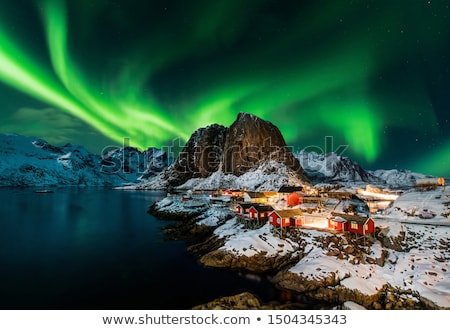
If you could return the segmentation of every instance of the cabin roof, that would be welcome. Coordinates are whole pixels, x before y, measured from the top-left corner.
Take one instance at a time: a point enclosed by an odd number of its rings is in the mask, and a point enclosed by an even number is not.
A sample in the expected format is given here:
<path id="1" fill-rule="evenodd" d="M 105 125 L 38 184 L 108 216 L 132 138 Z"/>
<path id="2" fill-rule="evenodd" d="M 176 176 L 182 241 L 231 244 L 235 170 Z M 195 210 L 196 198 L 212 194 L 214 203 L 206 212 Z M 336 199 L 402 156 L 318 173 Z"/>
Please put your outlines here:
<path id="1" fill-rule="evenodd" d="M 327 196 L 331 198 L 335 198 L 352 199 L 360 199 L 354 193 L 345 191 L 328 191 L 330 192 L 326 192 Z"/>
<path id="2" fill-rule="evenodd" d="M 246 208 L 250 208 L 252 206 L 256 206 L 259 204 L 251 203 L 240 203 L 236 204 L 238 205 L 244 208 L 244 209 Z"/>
<path id="3" fill-rule="evenodd" d="M 338 217 L 334 217 L 333 216 L 332 221 L 340 223 L 346 223 L 347 221 L 347 220 L 341 217 L 337 216 Z"/>
<path id="4" fill-rule="evenodd" d="M 299 209 L 290 209 L 286 210 L 276 210 L 271 213 L 276 212 L 280 217 L 285 218 L 292 218 L 298 216 L 302 216 L 303 214 L 303 212 Z"/>
<path id="5" fill-rule="evenodd" d="M 336 217 L 337 218 L 341 218 L 347 221 L 348 222 L 355 222 L 357 223 L 364 224 L 370 219 L 372 219 L 370 217 L 357 215 L 353 215 L 342 213 L 332 212 L 332 216 Z"/>
<path id="6" fill-rule="evenodd" d="M 255 205 L 251 206 L 253 207 L 259 212 L 273 211 L 274 210 L 272 206 L 263 204 L 258 204 L 260 205 Z"/>
<path id="7" fill-rule="evenodd" d="M 247 192 L 248 196 L 251 198 L 262 198 L 266 197 L 264 193 L 262 192 Z"/>
<path id="8" fill-rule="evenodd" d="M 270 191 L 266 191 L 262 193 L 266 196 L 264 197 L 274 197 L 278 195 L 278 192 Z"/>
<path id="9" fill-rule="evenodd" d="M 303 187 L 301 186 L 281 186 L 278 191 L 278 192 L 283 193 L 290 193 L 298 191 L 302 191 L 303 189 Z"/>

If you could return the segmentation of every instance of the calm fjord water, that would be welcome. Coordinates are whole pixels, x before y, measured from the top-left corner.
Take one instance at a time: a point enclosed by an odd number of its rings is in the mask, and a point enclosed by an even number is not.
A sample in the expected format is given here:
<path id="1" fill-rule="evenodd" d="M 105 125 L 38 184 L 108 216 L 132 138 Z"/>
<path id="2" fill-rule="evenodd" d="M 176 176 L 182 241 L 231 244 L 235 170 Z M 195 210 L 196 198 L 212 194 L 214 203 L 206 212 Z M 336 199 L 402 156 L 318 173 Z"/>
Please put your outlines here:
<path id="1" fill-rule="evenodd" d="M 160 193 L 141 191 L 118 191 L 109 189 L 77 188 L 58 188 L 49 194 L 37 194 L 34 189 L 1 188 L 0 196 L 0 309 L 189 309 L 195 305 L 207 302 L 218 297 L 248 291 L 256 294 L 264 301 L 276 299 L 278 294 L 268 281 L 254 281 L 230 272 L 204 268 L 186 250 L 186 242 L 169 240 L 160 230 L 169 223 L 157 219 L 146 213 L 147 207 L 164 196 Z"/>

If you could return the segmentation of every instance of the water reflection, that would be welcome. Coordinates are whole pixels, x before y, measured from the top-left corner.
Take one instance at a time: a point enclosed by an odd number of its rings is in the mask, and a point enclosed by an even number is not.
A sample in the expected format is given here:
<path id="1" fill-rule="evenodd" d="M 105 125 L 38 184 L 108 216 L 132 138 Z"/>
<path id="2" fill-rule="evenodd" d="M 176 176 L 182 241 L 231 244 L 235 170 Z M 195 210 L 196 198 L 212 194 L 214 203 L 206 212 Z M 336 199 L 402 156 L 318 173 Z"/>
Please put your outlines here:
<path id="1" fill-rule="evenodd" d="M 161 229 L 169 223 L 159 220 L 146 213 L 149 205 L 164 196 L 160 193 L 140 191 L 119 191 L 107 189 L 88 189 L 66 188 L 54 189 L 54 194 L 37 194 L 31 189 L 13 189 L 1 188 L 0 193 L 0 266 L 0 308 L 5 309 L 186 309 L 221 297 L 248 291 L 267 301 L 279 299 L 279 293 L 267 278 L 254 275 L 239 275 L 231 272 L 206 268 L 199 264 L 197 258 L 187 252 L 186 242 L 167 240 Z"/>

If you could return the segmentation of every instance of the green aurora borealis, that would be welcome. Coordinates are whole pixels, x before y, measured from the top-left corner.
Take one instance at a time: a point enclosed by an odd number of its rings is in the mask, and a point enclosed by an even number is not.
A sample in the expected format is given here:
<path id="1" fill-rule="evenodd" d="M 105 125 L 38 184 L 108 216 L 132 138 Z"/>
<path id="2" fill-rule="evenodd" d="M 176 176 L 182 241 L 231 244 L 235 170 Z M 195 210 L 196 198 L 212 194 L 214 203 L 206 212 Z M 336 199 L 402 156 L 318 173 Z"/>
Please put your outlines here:
<path id="1" fill-rule="evenodd" d="M 367 168 L 400 168 L 436 175 L 450 176 L 450 10 L 448 1 L 321 1 L 231 0 L 215 1 L 77 0 L 0 0 L 0 131 L 39 136 L 53 143 L 80 143 L 97 153 L 108 144 L 120 145 L 126 137 L 139 148 L 160 147 L 178 137 L 185 141 L 195 129 L 214 123 L 230 125 L 240 111 L 252 113 L 272 122 L 280 128 L 288 144 L 296 150 L 308 147 L 312 150 L 323 149 L 325 136 L 333 136 L 335 148 L 342 143 L 349 146 L 345 154 Z"/>

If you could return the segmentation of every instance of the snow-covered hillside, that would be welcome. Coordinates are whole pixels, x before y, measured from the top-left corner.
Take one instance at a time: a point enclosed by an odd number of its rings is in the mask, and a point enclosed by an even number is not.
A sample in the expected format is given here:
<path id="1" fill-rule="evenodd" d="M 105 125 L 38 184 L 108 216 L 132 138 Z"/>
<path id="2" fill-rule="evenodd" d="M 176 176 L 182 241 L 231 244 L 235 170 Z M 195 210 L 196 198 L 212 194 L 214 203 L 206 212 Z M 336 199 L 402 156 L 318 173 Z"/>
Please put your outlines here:
<path id="1" fill-rule="evenodd" d="M 449 197 L 447 192 L 442 189 L 432 191 L 422 192 L 409 191 L 397 199 L 392 209 L 399 214 L 379 215 L 373 218 L 380 233 L 364 240 L 358 237 L 327 229 L 327 215 L 332 211 L 343 212 L 331 204 L 325 204 L 325 211 L 306 213 L 304 226 L 292 228 L 283 235 L 273 229 L 268 222 L 255 229 L 247 227 L 243 221 L 234 215 L 232 210 L 219 205 L 209 204 L 207 198 L 198 195 L 192 200 L 184 202 L 180 196 L 172 195 L 155 204 L 157 209 L 174 215 L 192 213 L 198 224 L 215 227 L 214 235 L 224 242 L 221 247 L 213 246 L 212 251 L 201 257 L 199 261 L 210 267 L 247 269 L 268 263 L 272 266 L 277 258 L 291 257 L 294 261 L 288 269 L 281 270 L 274 266 L 272 271 L 278 272 L 272 279 L 279 287 L 302 293 L 308 293 L 320 300 L 331 297 L 334 302 L 340 299 L 350 299 L 371 309 L 417 309 L 426 303 L 429 309 L 434 304 L 440 308 L 450 309 L 450 278 L 448 274 L 450 255 Z M 421 203 L 429 210 L 433 210 L 438 216 L 433 220 L 403 214 Z M 198 215 L 192 205 L 205 211 Z M 294 259 L 300 254 L 301 258 Z"/>
<path id="2" fill-rule="evenodd" d="M 298 175 L 284 164 L 274 161 L 268 161 L 240 176 L 236 176 L 232 174 L 226 174 L 220 169 L 209 176 L 205 178 L 194 178 L 179 186 L 174 188 L 184 190 L 212 190 L 233 188 L 238 189 L 246 188 L 252 191 L 277 191 L 282 186 L 286 185 L 295 186 L 303 185 L 306 183 L 301 181 Z M 148 181 L 138 185 L 137 189 L 166 189 L 168 186 L 167 179 L 161 174 Z"/>
<path id="3" fill-rule="evenodd" d="M 172 175 L 176 170 L 173 165 L 168 167 L 169 161 L 165 152 L 159 149 L 151 148 L 143 152 L 131 147 L 113 149 L 101 155 L 92 154 L 81 146 L 68 144 L 60 147 L 53 146 L 42 139 L 11 134 L 0 134 L 0 186 L 94 185 L 99 186 L 128 186 L 132 189 L 164 190 L 172 187 Z M 318 185 L 326 183 L 349 185 L 372 183 L 384 187 L 406 189 L 413 187 L 417 178 L 425 178 L 424 174 L 398 170 L 386 170 L 366 171 L 359 165 L 348 158 L 331 153 L 325 155 L 312 152 L 301 151 L 293 155 L 299 160 L 302 167 L 314 184 Z M 233 188 L 246 188 L 254 191 L 275 190 L 284 185 L 304 185 L 300 175 L 281 162 L 272 160 L 267 161 L 239 176 L 224 172 L 220 169 L 205 178 L 192 178 L 176 188 L 182 189 L 205 190 Z"/>
<path id="4" fill-rule="evenodd" d="M 314 152 L 308 152 L 303 150 L 293 155 L 299 160 L 301 165 L 310 178 L 318 182 L 361 182 L 381 184 L 385 181 L 367 171 L 366 171 L 358 164 L 346 157 L 340 156 L 335 153 L 321 154 Z"/>
<path id="5" fill-rule="evenodd" d="M 164 158 L 158 150 L 149 150 L 143 153 L 133 148 L 115 149 L 102 156 L 91 153 L 81 146 L 68 144 L 61 147 L 53 146 L 41 139 L 33 137 L 28 137 L 12 134 L 0 134 L 0 186 L 41 186 L 64 185 L 99 186 L 118 186 L 138 182 L 141 176 L 146 173 L 161 171 L 166 167 L 162 165 Z"/>
<path id="6" fill-rule="evenodd" d="M 391 207 L 386 210 L 385 214 L 391 218 L 399 219 L 403 221 L 416 222 L 423 224 L 438 224 L 443 221 L 447 223 L 450 216 L 450 192 L 444 191 L 446 190 L 441 187 L 435 190 L 425 191 L 419 191 L 411 190 L 404 193 L 398 198 L 394 202 Z"/>
<path id="7" fill-rule="evenodd" d="M 394 169 L 388 170 L 380 169 L 373 171 L 367 171 L 372 175 L 382 179 L 389 186 L 393 188 L 412 187 L 415 185 L 417 179 L 428 177 L 426 175 L 419 173 L 413 172 L 406 170 L 400 170 Z"/>
<path id="8" fill-rule="evenodd" d="M 428 177 L 427 175 L 406 170 L 393 169 L 389 170 L 381 169 L 373 171 L 363 169 L 359 164 L 346 157 L 340 156 L 335 153 L 321 154 L 314 152 L 308 152 L 303 150 L 294 154 L 307 174 L 316 184 L 323 183 L 337 183 L 345 185 L 359 183 L 368 183 L 382 186 L 386 188 L 395 189 L 408 189 L 414 187 L 417 179 Z"/>

